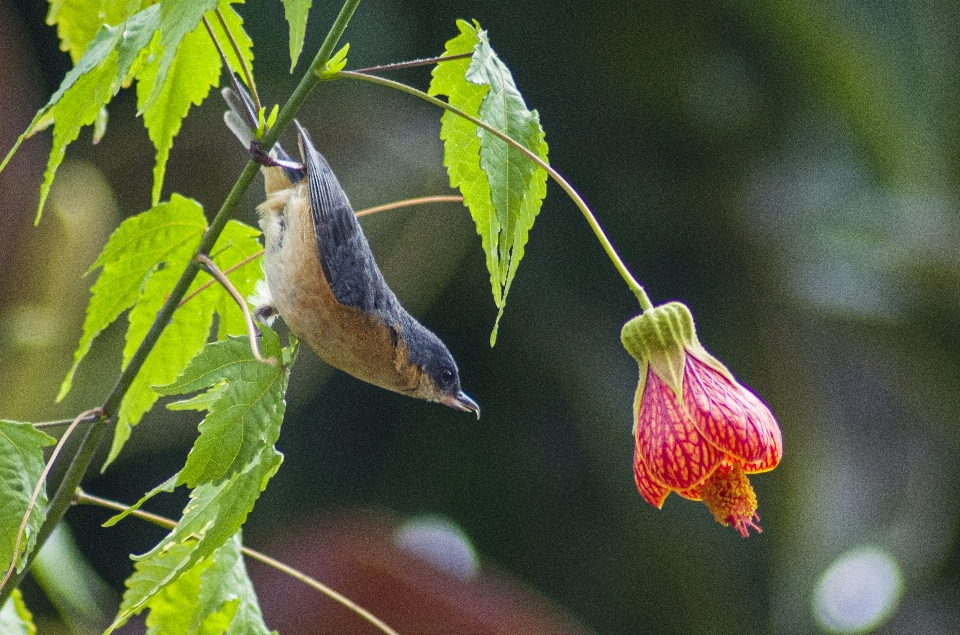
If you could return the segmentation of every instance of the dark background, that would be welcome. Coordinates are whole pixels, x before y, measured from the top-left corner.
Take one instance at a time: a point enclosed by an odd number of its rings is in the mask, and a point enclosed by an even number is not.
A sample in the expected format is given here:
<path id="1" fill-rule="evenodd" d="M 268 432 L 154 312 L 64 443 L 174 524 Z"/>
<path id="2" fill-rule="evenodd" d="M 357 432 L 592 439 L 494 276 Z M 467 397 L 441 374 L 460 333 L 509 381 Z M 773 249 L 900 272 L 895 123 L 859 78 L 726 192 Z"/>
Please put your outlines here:
<path id="1" fill-rule="evenodd" d="M 580 0 L 510 2 L 363 0 L 346 34 L 351 68 L 438 55 L 462 18 L 478 20 L 546 130 L 551 162 L 588 200 L 630 268 L 656 302 L 681 299 L 693 310 L 703 343 L 770 404 L 784 430 L 785 456 L 778 470 L 755 478 L 764 533 L 746 540 L 715 523 L 705 507 L 672 496 L 659 512 L 640 499 L 631 480 L 631 410 L 637 366 L 619 344 L 619 329 L 639 309 L 571 201 L 551 182 L 492 349 L 487 344 L 495 312 L 478 237 L 459 205 L 413 208 L 370 217 L 363 223 L 385 275 L 406 306 L 447 343 L 459 362 L 465 390 L 482 405 L 483 419 L 388 393 L 334 372 L 305 350 L 294 369 L 280 447 L 286 459 L 247 523 L 246 543 L 264 548 L 311 538 L 297 528 L 359 508 L 402 518 L 439 514 L 463 529 L 483 562 L 544 595 L 597 633 L 817 633 L 812 597 L 826 569 L 850 550 L 871 546 L 901 573 L 904 593 L 881 633 L 951 633 L 960 628 L 960 546 L 957 541 L 960 359 L 960 275 L 957 144 L 960 7 L 951 1 L 731 0 L 725 2 Z M 123 332 L 114 327 L 101 336 L 65 404 L 51 405 L 80 333 L 91 278 L 78 279 L 121 218 L 148 208 L 153 151 L 136 113 L 132 90 L 113 99 L 106 139 L 92 147 L 86 130 L 70 149 L 39 228 L 31 227 L 50 133 L 28 140 L 0 179 L 0 360 L 5 368 L 0 416 L 28 420 L 68 416 L 102 401 L 117 376 Z M 389 89 L 343 82 L 321 83 L 300 114 L 357 208 L 448 191 L 435 108 Z M 5 153 L 70 67 L 40 2 L 0 2 L 0 151 Z M 198 199 L 212 218 L 246 158 L 221 122 L 223 106 L 214 95 L 190 114 L 172 152 L 165 189 Z M 91 492 L 130 503 L 181 466 L 198 420 L 158 408 L 146 417 L 115 465 L 84 484 Z M 126 554 L 146 550 L 160 535 L 136 520 L 100 530 L 105 513 L 84 507 L 67 516 L 77 541 L 99 575 L 118 588 L 131 566 Z M 267 102 L 283 102 L 299 77 L 289 75 L 286 27 L 279 2 L 252 2 L 240 8 L 255 43 L 257 83 Z M 319 1 L 310 15 L 301 73 L 340 7 Z M 391 75 L 426 89 L 429 72 L 419 69 Z M 250 189 L 242 220 L 253 223 L 260 181 Z M 172 495 L 152 508 L 176 516 L 184 500 Z"/>

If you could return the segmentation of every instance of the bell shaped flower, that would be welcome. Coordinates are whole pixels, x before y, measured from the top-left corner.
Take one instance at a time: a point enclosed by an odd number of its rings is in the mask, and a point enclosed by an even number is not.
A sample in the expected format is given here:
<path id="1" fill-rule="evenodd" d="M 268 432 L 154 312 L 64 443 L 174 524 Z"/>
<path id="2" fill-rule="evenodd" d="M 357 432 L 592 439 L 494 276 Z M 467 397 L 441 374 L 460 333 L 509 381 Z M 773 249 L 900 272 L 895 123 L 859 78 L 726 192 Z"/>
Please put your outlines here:
<path id="1" fill-rule="evenodd" d="M 673 302 L 655 307 L 634 318 L 623 327 L 621 338 L 624 346 L 640 365 L 639 383 L 634 401 L 634 473 L 637 488 L 645 500 L 659 509 L 671 491 L 691 500 L 702 500 L 720 524 L 733 526 L 746 538 L 751 528 L 759 532 L 756 496 L 746 475 L 772 470 L 782 457 L 782 438 L 780 428 L 768 407 L 747 388 L 739 383 L 724 365 L 706 351 L 697 339 L 692 315 L 684 304 Z"/>

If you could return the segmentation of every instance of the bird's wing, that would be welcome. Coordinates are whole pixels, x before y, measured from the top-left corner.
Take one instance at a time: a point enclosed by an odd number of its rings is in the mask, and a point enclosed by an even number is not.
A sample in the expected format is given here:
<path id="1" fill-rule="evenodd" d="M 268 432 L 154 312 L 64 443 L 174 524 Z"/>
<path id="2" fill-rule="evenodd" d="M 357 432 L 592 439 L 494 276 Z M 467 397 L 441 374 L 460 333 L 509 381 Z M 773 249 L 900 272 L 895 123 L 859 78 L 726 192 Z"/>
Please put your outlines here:
<path id="1" fill-rule="evenodd" d="M 368 243 L 345 193 L 325 158 L 316 150 L 307 131 L 296 121 L 300 136 L 301 151 L 306 169 L 319 259 L 325 276 L 338 302 L 347 306 L 357 307 L 369 314 L 379 314 L 389 323 L 393 322 L 395 312 L 403 310 L 387 285 L 376 263 Z"/>

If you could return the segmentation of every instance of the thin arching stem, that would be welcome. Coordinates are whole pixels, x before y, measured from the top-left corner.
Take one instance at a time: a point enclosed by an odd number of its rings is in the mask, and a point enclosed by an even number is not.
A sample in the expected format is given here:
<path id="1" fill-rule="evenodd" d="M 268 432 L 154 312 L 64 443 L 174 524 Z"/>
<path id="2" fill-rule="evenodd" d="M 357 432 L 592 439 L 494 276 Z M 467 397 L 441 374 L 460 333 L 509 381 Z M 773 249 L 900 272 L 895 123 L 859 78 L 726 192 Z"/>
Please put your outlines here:
<path id="1" fill-rule="evenodd" d="M 579 208 L 616 269 L 637 298 L 643 310 L 652 309 L 653 305 L 641 284 L 633 276 L 620 257 L 590 208 L 580 195 L 566 179 L 538 156 L 523 145 L 497 129 L 456 107 L 431 95 L 405 84 L 377 76 L 355 71 L 340 71 L 333 77 L 345 77 L 373 83 L 396 89 L 419 98 L 462 117 L 481 128 L 499 138 L 528 157 L 532 161 L 547 172 L 550 176 L 570 197 Z"/>
<path id="2" fill-rule="evenodd" d="M 249 343 L 254 358 L 259 362 L 276 366 L 277 359 L 262 357 L 257 339 L 258 333 L 251 314 L 244 298 L 226 276 L 206 254 L 198 254 L 197 258 L 225 289 L 230 293 L 242 311 L 248 332 Z"/>
<path id="3" fill-rule="evenodd" d="M 17 533 L 13 551 L 13 558 L 0 583 L 0 589 L 4 588 L 16 569 L 19 553 L 29 520 L 35 508 L 41 492 L 45 486 L 50 472 L 63 447 L 79 424 L 88 416 L 94 416 L 102 414 L 100 407 L 82 413 L 75 418 L 63 434 L 47 462 L 33 491 Z"/>
<path id="4" fill-rule="evenodd" d="M 463 197 L 456 195 L 440 195 L 438 196 L 429 196 L 403 200 L 360 210 L 355 213 L 356 217 L 361 217 L 395 209 L 422 204 L 453 202 L 463 202 Z"/>
<path id="5" fill-rule="evenodd" d="M 391 628 L 381 620 L 365 609 L 330 587 L 299 571 L 258 551 L 245 547 L 241 547 L 242 553 L 247 556 L 270 566 L 304 583 L 344 606 L 376 627 L 387 635 L 398 635 L 396 631 Z M 76 503 L 95 505 L 123 512 L 128 511 L 129 507 L 120 503 L 91 495 L 78 488 L 74 499 Z M 129 514 L 170 530 L 176 526 L 176 522 L 170 519 L 137 509 L 129 512 Z"/>

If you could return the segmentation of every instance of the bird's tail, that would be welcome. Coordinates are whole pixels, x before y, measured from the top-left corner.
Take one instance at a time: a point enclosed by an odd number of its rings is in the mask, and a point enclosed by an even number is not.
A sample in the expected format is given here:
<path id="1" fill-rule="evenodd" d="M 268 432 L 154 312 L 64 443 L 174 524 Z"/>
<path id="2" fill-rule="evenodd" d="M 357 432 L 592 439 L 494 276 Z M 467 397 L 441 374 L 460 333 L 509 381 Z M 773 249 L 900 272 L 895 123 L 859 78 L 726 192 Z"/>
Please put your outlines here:
<path id="1" fill-rule="evenodd" d="M 227 126 L 241 142 L 248 151 L 258 139 L 255 132 L 258 119 L 254 103 L 249 93 L 240 83 L 236 82 L 237 90 L 227 87 L 222 90 L 222 95 L 229 108 L 224 114 L 224 120 Z M 274 167 L 281 167 L 292 184 L 297 183 L 305 176 L 303 165 L 293 160 L 284 150 L 280 144 L 276 142 L 269 152 L 269 156 L 276 162 Z"/>
<path id="2" fill-rule="evenodd" d="M 257 118 L 252 100 L 248 92 L 238 82 L 237 86 L 241 89 L 239 94 L 230 87 L 222 89 L 222 95 L 229 108 L 224 114 L 224 120 L 227 126 L 248 150 L 256 137 L 254 127 Z"/>

